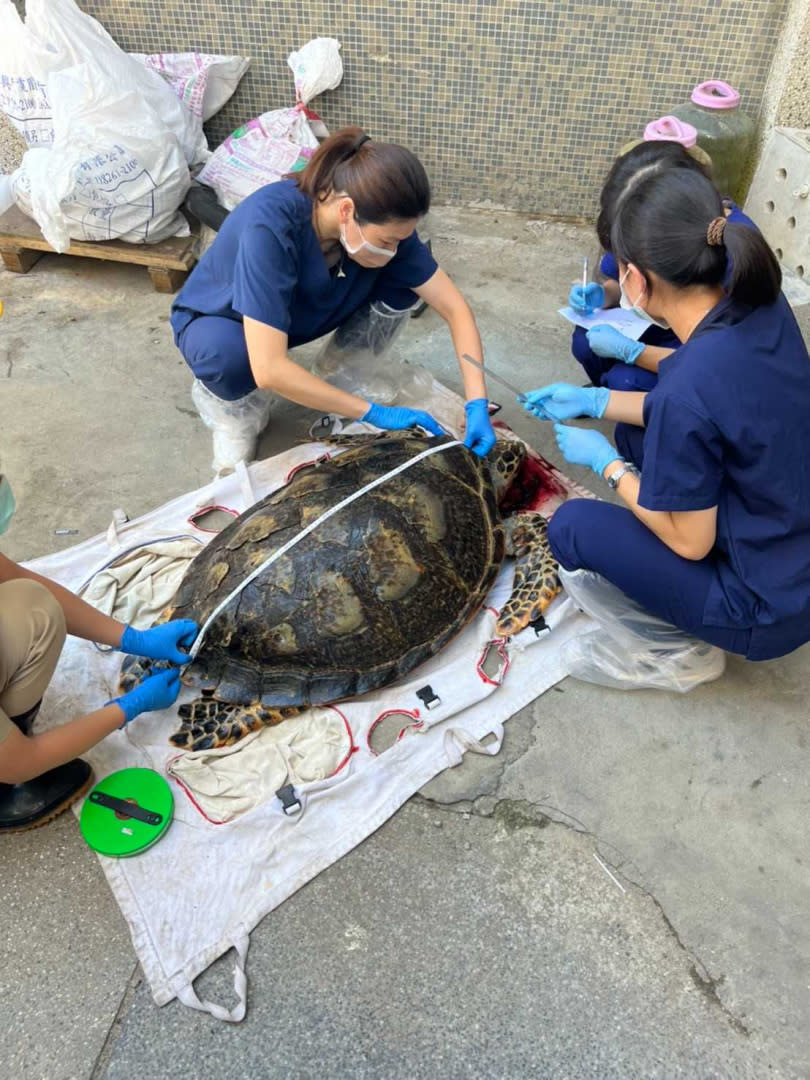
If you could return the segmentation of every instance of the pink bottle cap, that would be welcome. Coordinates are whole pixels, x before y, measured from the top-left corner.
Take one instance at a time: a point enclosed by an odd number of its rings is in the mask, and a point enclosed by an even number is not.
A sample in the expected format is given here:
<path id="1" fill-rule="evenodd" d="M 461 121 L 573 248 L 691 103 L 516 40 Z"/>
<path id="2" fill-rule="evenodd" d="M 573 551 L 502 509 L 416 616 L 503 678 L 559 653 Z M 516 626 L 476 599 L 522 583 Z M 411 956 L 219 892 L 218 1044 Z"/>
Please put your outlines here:
<path id="1" fill-rule="evenodd" d="M 644 131 L 644 141 L 669 141 L 678 142 L 686 148 L 694 146 L 697 140 L 697 131 L 693 126 L 672 116 L 668 115 L 648 123 Z"/>
<path id="2" fill-rule="evenodd" d="M 729 109 L 736 108 L 740 102 L 740 93 L 724 81 L 716 80 L 708 80 L 695 87 L 691 95 L 692 102 L 706 108 L 715 109 Z"/>

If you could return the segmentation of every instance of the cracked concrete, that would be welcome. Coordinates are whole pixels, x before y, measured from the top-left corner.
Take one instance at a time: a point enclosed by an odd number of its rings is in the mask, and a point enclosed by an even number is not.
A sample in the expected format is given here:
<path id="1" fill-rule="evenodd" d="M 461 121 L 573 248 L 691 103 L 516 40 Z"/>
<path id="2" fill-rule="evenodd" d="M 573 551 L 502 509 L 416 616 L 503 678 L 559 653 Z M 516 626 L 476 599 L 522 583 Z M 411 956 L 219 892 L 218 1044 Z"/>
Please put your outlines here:
<path id="1" fill-rule="evenodd" d="M 125 1080 L 346 1077 L 546 1078 L 807 1078 L 810 1043 L 807 830 L 810 778 L 806 703 L 810 688 L 806 651 L 756 667 L 733 659 L 723 680 L 685 697 L 658 693 L 621 693 L 566 681 L 507 722 L 503 751 L 495 759 L 474 755 L 438 778 L 375 835 L 283 905 L 254 931 L 248 962 L 250 1005 L 246 1023 L 230 1027 L 176 1004 L 157 1009 L 136 967 L 126 926 L 72 817 L 0 844 L 0 1075 L 37 1080 Z M 170 299 L 151 291 L 147 275 L 136 268 L 45 256 L 24 278 L 0 272 L 6 314 L 0 325 L 0 455 L 18 494 L 19 512 L 1 547 L 13 558 L 26 558 L 74 543 L 106 528 L 116 506 L 136 515 L 209 478 L 210 443 L 190 404 L 188 373 L 172 345 L 166 321 Z M 589 231 L 498 213 L 438 210 L 428 224 L 438 256 L 474 304 L 492 366 L 526 388 L 557 379 L 582 380 L 568 353 L 569 330 L 556 313 L 592 242 Z M 448 334 L 428 312 L 407 327 L 403 354 L 458 386 Z M 261 446 L 266 455 L 304 436 L 311 414 L 279 402 Z M 504 417 L 549 457 L 557 457 L 550 431 L 507 402 Z M 232 994 L 232 961 L 226 956 L 198 981 L 199 992 L 228 1003 Z M 797 311 L 807 335 L 810 307 Z M 58 528 L 79 528 L 76 537 L 54 535 Z"/>

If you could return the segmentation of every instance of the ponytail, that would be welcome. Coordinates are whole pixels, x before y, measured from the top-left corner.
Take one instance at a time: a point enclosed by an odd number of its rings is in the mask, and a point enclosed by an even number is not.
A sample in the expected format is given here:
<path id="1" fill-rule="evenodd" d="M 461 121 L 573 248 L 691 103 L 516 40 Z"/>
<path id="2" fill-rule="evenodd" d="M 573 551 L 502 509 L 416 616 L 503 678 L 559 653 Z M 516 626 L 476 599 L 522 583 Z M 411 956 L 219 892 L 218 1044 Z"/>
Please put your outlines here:
<path id="1" fill-rule="evenodd" d="M 723 241 L 730 266 L 730 277 L 726 287 L 732 297 L 753 307 L 775 303 L 780 292 L 782 281 L 781 267 L 774 253 L 760 232 L 744 225 L 726 222 L 723 232 Z"/>
<path id="2" fill-rule="evenodd" d="M 327 138 L 320 146 L 302 172 L 293 174 L 300 190 L 315 202 L 322 202 L 332 194 L 347 194 L 354 202 L 357 219 L 361 223 L 382 224 L 391 220 L 411 220 L 423 217 L 429 210 L 431 198 L 429 181 L 423 166 L 412 152 L 398 144 L 374 142 L 358 127 L 348 127 Z"/>
<path id="3" fill-rule="evenodd" d="M 713 184 L 704 176 L 689 170 L 671 169 L 644 178 L 633 187 L 632 195 L 619 203 L 611 233 L 611 249 L 615 257 L 624 264 L 632 263 L 640 269 L 651 289 L 650 272 L 678 288 L 724 285 L 734 299 L 753 307 L 775 303 L 781 287 L 781 271 L 775 256 L 761 234 L 755 229 L 726 222 L 721 198 Z"/>

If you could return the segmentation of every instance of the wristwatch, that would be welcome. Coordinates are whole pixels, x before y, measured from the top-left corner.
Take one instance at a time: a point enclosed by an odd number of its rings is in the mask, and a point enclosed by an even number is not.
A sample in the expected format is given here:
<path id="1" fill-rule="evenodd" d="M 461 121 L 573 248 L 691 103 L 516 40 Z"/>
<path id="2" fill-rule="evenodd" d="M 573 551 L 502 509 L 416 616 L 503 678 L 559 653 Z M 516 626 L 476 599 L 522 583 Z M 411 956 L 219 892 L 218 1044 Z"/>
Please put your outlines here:
<path id="1" fill-rule="evenodd" d="M 623 460 L 622 464 L 606 477 L 607 482 L 612 490 L 616 490 L 619 482 L 623 476 L 629 473 L 634 475 L 640 477 L 640 472 L 636 466 Z"/>

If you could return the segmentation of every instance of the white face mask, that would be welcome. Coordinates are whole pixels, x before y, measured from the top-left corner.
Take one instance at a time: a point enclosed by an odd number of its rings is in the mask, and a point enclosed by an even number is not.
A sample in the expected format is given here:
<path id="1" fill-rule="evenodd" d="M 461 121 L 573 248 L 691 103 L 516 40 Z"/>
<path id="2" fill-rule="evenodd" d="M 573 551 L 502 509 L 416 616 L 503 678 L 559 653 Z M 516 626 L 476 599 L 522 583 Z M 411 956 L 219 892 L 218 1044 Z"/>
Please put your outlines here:
<path id="1" fill-rule="evenodd" d="M 362 252 L 365 257 L 369 268 L 386 265 L 396 254 L 397 248 L 392 249 L 382 248 L 371 243 L 365 239 L 359 224 L 355 218 L 355 224 L 362 241 L 356 248 L 349 245 L 346 235 L 346 227 L 341 222 L 340 233 L 340 242 L 348 254 L 353 258 Z"/>
<path id="2" fill-rule="evenodd" d="M 666 321 L 655 319 L 636 303 L 631 302 L 624 289 L 623 284 L 630 272 L 629 267 L 619 281 L 620 293 L 620 307 L 626 310 L 632 310 L 634 314 L 650 323 L 663 329 L 670 329 L 669 325 Z"/>
<path id="3" fill-rule="evenodd" d="M 16 509 L 16 501 L 10 484 L 6 476 L 3 474 L 0 478 L 0 534 L 6 533 Z"/>

